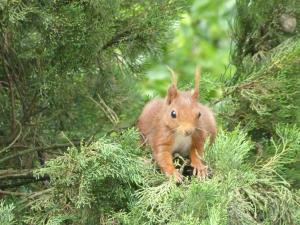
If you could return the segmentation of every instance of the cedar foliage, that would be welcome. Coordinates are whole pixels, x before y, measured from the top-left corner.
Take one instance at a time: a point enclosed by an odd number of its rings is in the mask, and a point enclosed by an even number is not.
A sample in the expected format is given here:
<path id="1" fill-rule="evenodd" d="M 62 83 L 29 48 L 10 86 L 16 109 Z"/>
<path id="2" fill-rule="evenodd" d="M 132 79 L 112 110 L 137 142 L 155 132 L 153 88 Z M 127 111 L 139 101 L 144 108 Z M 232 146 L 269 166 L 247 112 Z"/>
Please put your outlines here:
<path id="1" fill-rule="evenodd" d="M 237 9 L 237 13 L 233 29 L 233 40 L 235 44 L 235 50 L 232 55 L 232 61 L 238 70 L 229 82 L 227 94 L 232 96 L 232 110 L 229 117 L 232 125 L 242 122 L 243 124 L 248 126 L 250 130 L 258 131 L 260 137 L 267 135 L 272 135 L 277 123 L 281 122 L 286 123 L 299 125 L 299 109 L 300 105 L 298 100 L 300 96 L 298 75 L 300 72 L 299 64 L 300 60 L 300 41 L 299 37 L 300 27 L 300 2 L 292 0 L 284 1 L 253 1 L 249 0 L 243 1 L 238 0 L 236 5 Z"/>
<path id="2" fill-rule="evenodd" d="M 145 56 L 158 54 L 161 47 L 168 39 L 167 30 L 185 4 L 183 0 L 169 1 L 142 2 L 136 1 L 107 1 L 103 0 L 93 1 L 15 1 L 4 1 L 0 2 L 1 59 L 1 72 L 0 121 L 1 127 L 0 134 L 1 146 L 7 146 L 13 142 L 23 146 L 33 147 L 50 145 L 60 138 L 59 132 L 63 131 L 68 138 L 80 140 L 83 136 L 88 137 L 95 133 L 111 129 L 111 121 L 118 124 L 119 118 L 111 118 L 112 110 L 122 117 L 132 119 L 134 110 L 126 107 L 134 98 L 138 103 L 139 99 L 133 88 Z M 165 11 L 163 15 L 159 15 L 161 11 Z"/>
<path id="3" fill-rule="evenodd" d="M 227 126 L 231 129 L 240 124 L 247 128 L 249 133 L 253 139 L 258 142 L 259 149 L 263 146 L 262 156 L 266 156 L 273 151 L 269 149 L 263 144 L 271 137 L 277 136 L 275 130 L 278 123 L 295 124 L 298 128 L 300 124 L 299 114 L 300 110 L 300 94 L 299 90 L 300 80 L 299 78 L 300 70 L 299 64 L 300 60 L 300 2 L 292 0 L 284 1 L 252 1 L 236 1 L 237 12 L 234 23 L 232 27 L 235 46 L 232 55 L 232 62 L 237 68 L 236 72 L 232 78 L 227 81 L 226 86 L 225 97 L 222 101 L 226 102 L 223 113 Z M 300 157 L 299 152 L 294 157 L 299 159 L 293 164 L 288 165 L 286 169 L 282 175 L 298 187 L 300 183 Z"/>
<path id="4" fill-rule="evenodd" d="M 200 181 L 188 176 L 182 185 L 177 185 L 159 173 L 152 162 L 150 151 L 141 148 L 137 131 L 132 128 L 121 131 L 120 119 L 130 124 L 136 116 L 137 110 L 141 108 L 134 86 L 142 70 L 146 57 L 157 54 L 168 38 L 168 30 L 185 6 L 185 1 L 105 1 L 24 1 L 17 0 L 0 2 L 1 55 L 0 74 L 0 113 L 0 185 L 1 191 L 6 197 L 0 200 L 0 224 L 174 224 L 300 224 L 299 190 L 285 179 L 288 167 L 299 162 L 300 130 L 296 111 L 300 105 L 294 100 L 299 95 L 297 87 L 299 68 L 299 3 L 295 1 L 237 1 L 237 13 L 233 30 L 236 44 L 233 53 L 233 62 L 237 68 L 236 74 L 226 83 L 225 98 L 220 100 L 216 107 L 224 122 L 214 145 L 208 146 L 204 158 L 213 173 L 212 178 Z M 296 18 L 296 26 L 292 32 L 287 32 L 286 27 L 282 27 L 282 13 L 285 18 Z M 259 139 L 264 152 L 254 155 L 253 151 Z"/>
<path id="5" fill-rule="evenodd" d="M 269 158 L 258 160 L 254 165 L 247 162 L 247 158 L 253 146 L 246 134 L 238 128 L 231 132 L 225 131 L 220 131 L 217 141 L 207 152 L 205 159 L 214 172 L 213 178 L 205 181 L 200 181 L 193 178 L 179 186 L 172 181 L 167 181 L 155 171 L 151 163 L 146 160 L 142 149 L 137 145 L 138 133 L 134 130 L 129 130 L 113 141 L 105 137 L 87 146 L 69 148 L 65 154 L 47 162 L 46 167 L 35 171 L 36 176 L 46 173 L 51 177 L 50 185 L 47 189 L 34 193 L 30 193 L 16 204 L 16 215 L 19 215 L 19 220 L 27 223 L 46 224 L 59 224 L 71 222 L 82 224 L 214 224 L 297 224 L 299 220 L 299 200 L 290 189 L 289 185 L 278 173 L 283 166 L 294 160 L 293 154 L 297 151 L 300 141 L 300 130 L 294 127 L 278 126 L 276 130 L 281 140 L 272 141 L 272 146 L 278 151 Z M 18 210 L 22 210 L 24 214 L 17 214 Z M 2 211 L 8 209 L 2 207 Z"/>
<path id="6" fill-rule="evenodd" d="M 246 134 L 239 129 L 229 132 L 220 131 L 217 141 L 205 155 L 205 159 L 214 172 L 213 178 L 204 182 L 199 182 L 196 178 L 186 182 L 182 185 L 178 186 L 171 182 L 165 182 L 158 186 L 144 187 L 136 193 L 137 201 L 133 204 L 129 213 L 118 215 L 122 220 L 121 224 L 258 224 L 262 223 L 267 224 L 296 224 L 299 219 L 297 202 L 289 188 L 289 184 L 276 173 L 284 164 L 289 163 L 290 158 L 297 150 L 300 140 L 299 129 L 282 126 L 277 126 L 278 135 L 281 135 L 281 140 L 272 146 L 278 150 L 276 154 L 267 159 L 259 161 L 253 165 L 246 162 L 248 155 L 252 148 L 252 144 L 247 137 Z M 291 136 L 286 131 L 292 128 L 295 133 Z M 284 144 L 289 143 L 288 147 Z"/>

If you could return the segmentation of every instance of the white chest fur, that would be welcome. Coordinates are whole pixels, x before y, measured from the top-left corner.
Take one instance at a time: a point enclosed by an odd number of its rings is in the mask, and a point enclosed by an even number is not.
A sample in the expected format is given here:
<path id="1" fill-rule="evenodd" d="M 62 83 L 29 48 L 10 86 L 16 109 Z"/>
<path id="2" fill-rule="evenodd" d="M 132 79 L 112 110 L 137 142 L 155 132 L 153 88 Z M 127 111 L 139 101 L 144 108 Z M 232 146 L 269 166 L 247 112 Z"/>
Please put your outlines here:
<path id="1" fill-rule="evenodd" d="M 190 149 L 191 148 L 192 140 L 191 136 L 186 136 L 179 134 L 175 134 L 175 139 L 172 148 L 172 153 L 178 153 L 183 156 L 185 157 L 189 155 Z"/>

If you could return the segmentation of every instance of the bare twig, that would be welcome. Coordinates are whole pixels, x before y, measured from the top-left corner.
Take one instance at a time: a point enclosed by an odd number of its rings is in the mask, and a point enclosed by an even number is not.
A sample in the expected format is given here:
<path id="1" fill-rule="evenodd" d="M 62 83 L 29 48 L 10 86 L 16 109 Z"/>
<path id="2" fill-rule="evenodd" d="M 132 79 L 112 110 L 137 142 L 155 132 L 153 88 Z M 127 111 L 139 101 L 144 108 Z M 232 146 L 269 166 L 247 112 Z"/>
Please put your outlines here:
<path id="1" fill-rule="evenodd" d="M 121 33 L 117 34 L 100 49 L 105 50 L 113 46 L 122 42 L 122 41 L 126 41 L 130 40 L 130 36 L 131 32 L 127 30 Z"/>
<path id="2" fill-rule="evenodd" d="M 20 137 L 22 132 L 22 127 L 19 121 L 17 119 L 16 121 L 20 128 L 19 127 L 19 132 L 18 134 L 12 142 L 6 147 L 1 150 L 0 153 L 1 154 L 3 153 L 13 146 Z"/>
<path id="3" fill-rule="evenodd" d="M 1 182 L 0 185 L 0 189 L 13 188 L 14 188 L 25 185 L 37 182 L 48 180 L 50 180 L 50 177 L 46 175 L 42 177 L 38 177 L 38 178 L 32 176 L 32 178 L 30 179 L 24 179 L 20 181 L 16 181 L 12 183 Z"/>
<path id="4" fill-rule="evenodd" d="M 31 194 L 32 193 L 17 192 L 6 191 L 0 190 L 0 194 L 8 195 L 19 196 L 27 196 Z"/>
<path id="5" fill-rule="evenodd" d="M 98 102 L 91 97 L 87 97 L 96 104 L 105 114 L 112 123 L 112 124 L 117 125 L 119 123 L 119 119 L 117 115 L 105 102 L 101 97 L 102 96 L 98 95 L 99 101 L 100 102 Z"/>
<path id="6" fill-rule="evenodd" d="M 10 97 L 11 105 L 11 136 L 13 137 L 15 135 L 16 129 L 16 123 L 15 106 L 15 102 L 14 91 L 12 78 L 8 73 L 7 75 L 9 86 Z"/>
<path id="7" fill-rule="evenodd" d="M 10 169 L 6 170 L 0 170 L 0 180 L 8 179 L 6 180 L 13 179 L 26 179 L 34 177 L 32 175 L 32 173 L 33 171 L 29 169 L 17 170 Z"/>
<path id="8" fill-rule="evenodd" d="M 28 154 L 34 152 L 39 151 L 43 151 L 53 149 L 57 149 L 61 148 L 72 147 L 74 143 L 75 147 L 76 146 L 80 145 L 80 142 L 74 142 L 71 144 L 63 144 L 50 146 L 44 147 L 40 147 L 27 149 L 20 152 L 15 153 L 1 159 L 0 160 L 0 164 L 8 160 L 19 156 Z"/>

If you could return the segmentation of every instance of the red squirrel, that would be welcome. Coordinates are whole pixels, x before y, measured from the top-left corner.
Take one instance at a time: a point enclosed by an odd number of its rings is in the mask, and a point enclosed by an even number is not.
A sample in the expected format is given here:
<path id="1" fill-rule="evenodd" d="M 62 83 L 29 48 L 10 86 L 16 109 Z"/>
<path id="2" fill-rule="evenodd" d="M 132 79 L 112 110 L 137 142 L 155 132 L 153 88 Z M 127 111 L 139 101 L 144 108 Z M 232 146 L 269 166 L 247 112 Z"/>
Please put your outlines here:
<path id="1" fill-rule="evenodd" d="M 207 107 L 198 102 L 199 88 L 200 70 L 197 66 L 195 74 L 195 86 L 194 91 L 181 91 L 177 90 L 177 85 L 176 76 L 173 70 L 169 69 L 172 75 L 172 84 L 169 88 L 165 99 L 155 99 L 146 104 L 138 120 L 137 125 L 142 137 L 144 143 L 148 143 L 151 147 L 154 159 L 162 171 L 168 176 L 174 177 L 179 183 L 183 179 L 182 175 L 175 169 L 172 158 L 173 153 L 178 153 L 184 157 L 189 156 L 191 161 L 191 165 L 193 168 L 193 175 L 203 179 L 207 174 L 207 168 L 202 162 L 200 158 L 203 154 L 204 150 L 204 145 L 206 138 L 210 137 L 210 143 L 213 143 L 217 133 L 216 123 L 213 112 Z"/>

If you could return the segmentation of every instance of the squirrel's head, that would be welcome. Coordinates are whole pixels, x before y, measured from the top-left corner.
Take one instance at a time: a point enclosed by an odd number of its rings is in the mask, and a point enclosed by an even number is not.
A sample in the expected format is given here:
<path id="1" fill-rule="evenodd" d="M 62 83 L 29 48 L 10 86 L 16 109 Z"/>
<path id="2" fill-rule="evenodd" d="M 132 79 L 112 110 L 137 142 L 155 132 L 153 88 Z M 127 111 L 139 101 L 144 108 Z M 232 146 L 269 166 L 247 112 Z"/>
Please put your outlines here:
<path id="1" fill-rule="evenodd" d="M 168 90 L 166 98 L 166 103 L 164 119 L 165 125 L 170 129 L 176 133 L 182 135 L 189 136 L 193 135 L 196 131 L 200 129 L 201 119 L 201 113 L 198 101 L 199 89 L 200 70 L 197 66 L 195 73 L 195 81 L 194 90 L 188 91 L 179 91 L 177 88 L 176 76 L 173 70 L 169 69 L 172 74 L 172 84 Z"/>

